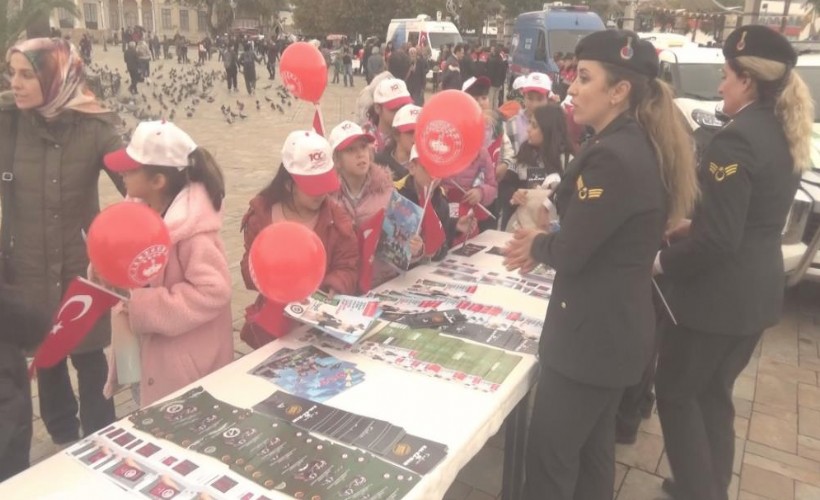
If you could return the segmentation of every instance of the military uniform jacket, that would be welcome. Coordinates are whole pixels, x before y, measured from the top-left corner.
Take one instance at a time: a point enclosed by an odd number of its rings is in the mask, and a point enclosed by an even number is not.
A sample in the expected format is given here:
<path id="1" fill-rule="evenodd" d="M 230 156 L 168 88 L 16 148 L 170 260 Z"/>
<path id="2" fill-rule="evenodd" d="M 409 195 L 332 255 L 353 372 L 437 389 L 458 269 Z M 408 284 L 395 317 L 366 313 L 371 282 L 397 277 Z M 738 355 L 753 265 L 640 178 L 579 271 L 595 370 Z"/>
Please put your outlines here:
<path id="1" fill-rule="evenodd" d="M 602 387 L 624 387 L 638 382 L 650 356 L 655 328 L 651 281 L 652 263 L 662 237 L 667 217 L 666 198 L 655 154 L 647 136 L 634 120 L 626 115 L 621 115 L 590 141 L 569 166 L 556 193 L 556 202 L 561 220 L 561 231 L 536 237 L 532 250 L 533 258 L 556 269 L 556 277 L 540 342 L 540 362 L 576 381 Z"/>
<path id="2" fill-rule="evenodd" d="M 698 172 L 702 196 L 694 214 L 689 236 L 661 252 L 660 264 L 672 287 L 668 298 L 678 323 L 702 332 L 738 335 L 756 334 L 778 322 L 782 308 L 784 284 L 784 272 L 781 248 L 781 234 L 799 182 L 784 133 L 771 105 L 753 103 L 740 111 L 730 123 L 717 133 L 706 149 Z"/>

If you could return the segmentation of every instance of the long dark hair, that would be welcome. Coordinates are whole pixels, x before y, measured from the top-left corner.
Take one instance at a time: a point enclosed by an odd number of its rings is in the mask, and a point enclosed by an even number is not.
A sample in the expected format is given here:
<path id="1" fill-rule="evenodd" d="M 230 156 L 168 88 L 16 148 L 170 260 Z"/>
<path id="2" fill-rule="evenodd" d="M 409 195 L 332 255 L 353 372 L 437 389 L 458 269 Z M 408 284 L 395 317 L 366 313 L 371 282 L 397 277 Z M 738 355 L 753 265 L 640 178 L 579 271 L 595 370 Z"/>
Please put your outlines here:
<path id="1" fill-rule="evenodd" d="M 259 192 L 259 196 L 263 199 L 268 210 L 276 203 L 281 202 L 289 206 L 293 206 L 293 192 L 294 182 L 292 176 L 286 169 L 283 164 L 280 163 L 277 173 L 271 182 Z"/>
<path id="2" fill-rule="evenodd" d="M 215 159 L 206 149 L 199 147 L 189 155 L 190 166 L 181 171 L 177 169 L 164 166 L 146 165 L 145 170 L 148 175 L 163 175 L 166 179 L 166 194 L 170 199 L 174 199 L 186 185 L 192 182 L 198 182 L 203 184 L 216 211 L 220 211 L 225 194 L 225 187 L 223 173 Z"/>
<path id="3" fill-rule="evenodd" d="M 535 108 L 534 117 L 543 136 L 543 140 L 540 148 L 526 142 L 520 146 L 516 159 L 517 163 L 534 166 L 543 163 L 549 173 L 563 173 L 565 160 L 571 152 L 571 143 L 569 138 L 565 114 L 563 110 L 558 104 L 549 103 Z"/>

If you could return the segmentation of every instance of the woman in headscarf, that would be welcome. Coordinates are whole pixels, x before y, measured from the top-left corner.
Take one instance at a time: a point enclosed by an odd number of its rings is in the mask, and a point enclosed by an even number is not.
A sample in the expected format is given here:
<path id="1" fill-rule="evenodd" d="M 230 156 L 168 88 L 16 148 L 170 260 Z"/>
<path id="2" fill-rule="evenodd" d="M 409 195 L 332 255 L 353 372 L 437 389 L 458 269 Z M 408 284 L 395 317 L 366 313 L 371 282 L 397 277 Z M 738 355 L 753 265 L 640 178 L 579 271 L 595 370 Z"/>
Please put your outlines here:
<path id="1" fill-rule="evenodd" d="M 6 55 L 11 91 L 0 94 L 0 164 L 2 168 L 2 272 L 0 276 L 0 294 L 4 298 L 15 298 L 33 308 L 36 315 L 48 322 L 59 305 L 64 291 L 74 276 L 85 275 L 88 264 L 83 233 L 99 211 L 98 178 L 103 168 L 102 156 L 121 147 L 123 142 L 116 131 L 120 123 L 117 116 L 103 107 L 86 86 L 82 61 L 76 47 L 66 40 L 39 38 L 17 43 Z M 78 375 L 80 415 L 69 377 L 66 359 L 52 368 L 37 370 L 41 416 L 55 443 L 67 443 L 80 438 L 80 426 L 85 436 L 112 422 L 115 417 L 113 402 L 103 397 L 102 390 L 107 375 L 107 364 L 103 349 L 110 342 L 110 322 L 105 315 L 70 356 Z M 45 332 L 37 327 L 16 333 L 21 356 L 36 346 Z M 119 188 L 122 182 L 109 173 Z"/>

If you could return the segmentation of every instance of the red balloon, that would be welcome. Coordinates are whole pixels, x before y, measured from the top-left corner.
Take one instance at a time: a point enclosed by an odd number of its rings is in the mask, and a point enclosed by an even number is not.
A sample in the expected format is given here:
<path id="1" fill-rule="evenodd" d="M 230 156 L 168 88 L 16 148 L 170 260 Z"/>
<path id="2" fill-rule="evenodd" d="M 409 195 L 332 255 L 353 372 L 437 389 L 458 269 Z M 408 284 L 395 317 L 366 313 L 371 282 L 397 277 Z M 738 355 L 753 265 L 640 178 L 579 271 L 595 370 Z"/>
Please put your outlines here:
<path id="1" fill-rule="evenodd" d="M 251 247 L 249 257 L 249 267 L 252 278 L 258 290 L 269 300 L 283 304 L 303 300 L 316 291 L 324 278 L 326 267 L 326 252 L 323 244 L 315 232 L 300 224 L 286 221 L 268 226 L 257 235 Z"/>
<path id="2" fill-rule="evenodd" d="M 436 94 L 425 103 L 418 118 L 415 131 L 415 143 L 421 163 L 432 177 L 441 179 L 455 175 L 469 166 L 476 158 L 483 144 L 485 126 L 482 111 L 475 99 L 466 93 L 456 90 L 446 90 Z"/>
<path id="3" fill-rule="evenodd" d="M 281 55 L 280 66 L 280 72 L 282 80 L 289 92 L 300 99 L 314 103 L 318 103 L 328 83 L 328 69 L 323 55 L 313 44 L 306 42 L 296 42 L 287 47 Z"/>
<path id="4" fill-rule="evenodd" d="M 107 282 L 120 288 L 138 288 L 144 286 L 160 273 L 167 263 L 171 242 L 168 230 L 160 215 L 149 207 L 141 203 L 125 201 L 110 206 L 97 215 L 90 226 L 87 237 L 87 253 L 96 273 Z"/>

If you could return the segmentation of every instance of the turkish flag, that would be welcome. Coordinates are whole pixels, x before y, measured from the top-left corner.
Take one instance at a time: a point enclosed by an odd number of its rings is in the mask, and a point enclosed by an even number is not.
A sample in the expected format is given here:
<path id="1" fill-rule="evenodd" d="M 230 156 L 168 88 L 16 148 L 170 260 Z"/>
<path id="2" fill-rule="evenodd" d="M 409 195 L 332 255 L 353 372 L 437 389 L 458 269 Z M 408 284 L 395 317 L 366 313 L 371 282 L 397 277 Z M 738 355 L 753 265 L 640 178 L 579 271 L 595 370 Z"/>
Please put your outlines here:
<path id="1" fill-rule="evenodd" d="M 30 375 L 37 368 L 51 368 L 71 353 L 94 326 L 104 313 L 108 311 L 124 298 L 81 277 L 76 277 L 71 282 L 63 297 L 62 303 L 54 316 L 51 329 L 37 350 L 30 368 Z"/>
<path id="2" fill-rule="evenodd" d="M 424 243 L 424 248 L 425 256 L 431 257 L 435 255 L 446 241 L 446 234 L 441 221 L 435 211 L 432 201 L 432 192 L 430 195 L 431 199 L 425 203 L 425 200 L 420 200 L 421 205 L 424 209 L 423 218 L 422 218 L 420 235 Z"/>
<path id="3" fill-rule="evenodd" d="M 458 218 L 468 215 L 471 209 L 473 209 L 473 215 L 477 221 L 482 221 L 490 217 L 482 208 L 476 208 L 466 203 L 462 202 L 465 193 L 456 187 L 451 187 L 446 190 L 446 197 L 449 203 L 458 203 Z M 474 237 L 479 233 L 478 227 L 476 224 L 473 230 L 469 235 L 460 234 L 452 243 L 454 245 L 461 243 L 465 240 Z M 451 210 L 451 217 L 453 214 Z"/>
<path id="4" fill-rule="evenodd" d="M 362 223 L 357 232 L 357 237 L 361 256 L 359 278 L 359 286 L 362 293 L 368 292 L 372 286 L 375 254 L 380 238 L 385 213 L 385 209 L 380 209 L 376 214 L 366 221 Z"/>
<path id="5" fill-rule="evenodd" d="M 318 105 L 315 110 L 313 121 L 313 128 L 318 135 L 325 136 L 322 124 L 321 114 Z"/>
<path id="6" fill-rule="evenodd" d="M 487 146 L 487 150 L 491 158 L 493 165 L 497 164 L 500 156 L 501 150 L 503 143 L 503 132 Z"/>

